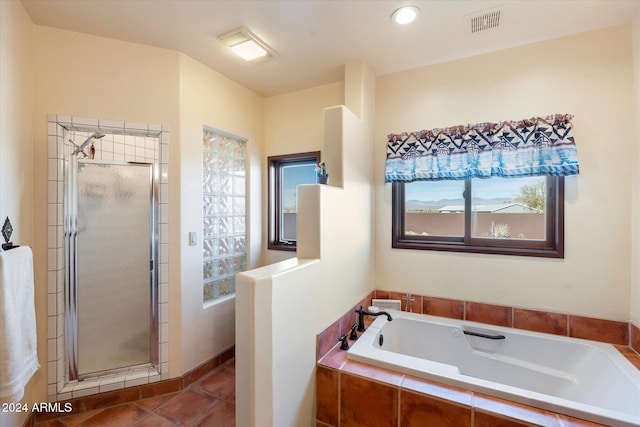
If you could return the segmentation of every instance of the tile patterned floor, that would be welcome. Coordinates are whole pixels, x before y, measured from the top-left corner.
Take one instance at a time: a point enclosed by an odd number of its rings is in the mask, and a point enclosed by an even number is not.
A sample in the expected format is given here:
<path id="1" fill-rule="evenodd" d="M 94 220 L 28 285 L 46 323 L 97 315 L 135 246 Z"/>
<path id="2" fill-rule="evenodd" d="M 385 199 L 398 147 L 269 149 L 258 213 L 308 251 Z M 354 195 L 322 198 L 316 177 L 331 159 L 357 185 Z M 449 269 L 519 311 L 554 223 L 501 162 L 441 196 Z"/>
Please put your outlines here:
<path id="1" fill-rule="evenodd" d="M 110 407 L 36 423 L 34 427 L 96 427 L 100 426 L 117 427 L 173 427 L 177 426 L 198 427 L 235 427 L 235 365 L 232 359 L 180 392 L 168 394 Z"/>

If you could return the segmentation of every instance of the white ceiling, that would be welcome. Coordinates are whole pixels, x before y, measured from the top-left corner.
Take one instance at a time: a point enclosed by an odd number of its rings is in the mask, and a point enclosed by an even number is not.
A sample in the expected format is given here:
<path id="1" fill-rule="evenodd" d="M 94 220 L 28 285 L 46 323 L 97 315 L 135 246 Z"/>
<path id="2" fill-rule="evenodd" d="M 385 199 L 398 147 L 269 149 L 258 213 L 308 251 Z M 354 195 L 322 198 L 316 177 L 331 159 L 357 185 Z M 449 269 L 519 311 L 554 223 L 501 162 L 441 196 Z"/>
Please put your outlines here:
<path id="1" fill-rule="evenodd" d="M 337 81 L 343 80 L 343 63 L 354 60 L 364 60 L 379 75 L 605 27 L 627 23 L 640 12 L 640 0 L 372 0 L 366 1 L 346 0 L 26 0 L 20 0 L 36 24 L 180 51 L 263 96 L 269 96 Z M 247 63 L 232 54 L 229 48 L 217 39 L 216 35 L 243 25 L 269 44 L 278 54 L 275 59 L 258 63 Z M 503 7 L 503 22 L 499 29 L 471 35 L 465 28 L 465 16 L 499 6 Z M 390 23 L 390 15 L 397 7 L 409 4 L 418 6 L 421 10 L 420 18 L 410 26 L 402 27 Z"/>

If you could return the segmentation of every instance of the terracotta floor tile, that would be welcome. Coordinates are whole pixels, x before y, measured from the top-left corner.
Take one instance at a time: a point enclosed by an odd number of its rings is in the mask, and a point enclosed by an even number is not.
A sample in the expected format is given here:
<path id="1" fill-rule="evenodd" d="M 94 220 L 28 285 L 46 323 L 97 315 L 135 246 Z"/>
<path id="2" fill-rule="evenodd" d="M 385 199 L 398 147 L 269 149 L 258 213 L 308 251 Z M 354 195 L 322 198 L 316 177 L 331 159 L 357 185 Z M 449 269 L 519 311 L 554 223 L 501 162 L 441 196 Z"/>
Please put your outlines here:
<path id="1" fill-rule="evenodd" d="M 231 360 L 224 365 L 223 364 L 223 369 L 228 371 L 231 372 L 235 373 L 235 358 Z"/>
<path id="2" fill-rule="evenodd" d="M 178 396 L 180 393 L 173 393 L 169 394 L 163 395 L 142 400 L 135 402 L 135 404 L 149 411 L 153 411 L 170 400 Z"/>
<path id="3" fill-rule="evenodd" d="M 103 393 L 88 397 L 85 400 L 85 405 L 87 410 L 100 409 L 131 402 L 138 400 L 140 397 L 139 389 L 135 388 L 129 388 L 127 389 L 119 390 Z"/>
<path id="4" fill-rule="evenodd" d="M 189 389 L 173 399 L 169 401 L 156 410 L 155 413 L 165 418 L 178 425 L 185 425 L 195 420 L 205 412 L 217 401 L 215 398 Z"/>
<path id="5" fill-rule="evenodd" d="M 100 426 L 117 427 L 128 427 L 138 421 L 147 416 L 148 412 L 143 409 L 132 404 L 127 404 L 101 410 L 91 417 L 76 425 L 79 427 L 96 427 Z"/>
<path id="6" fill-rule="evenodd" d="M 235 375 L 229 371 L 223 370 L 217 370 L 209 375 L 193 386 L 193 389 L 202 391 L 211 395 L 217 398 L 224 399 L 232 395 L 235 389 Z"/>
<path id="7" fill-rule="evenodd" d="M 66 426 L 76 426 L 86 419 L 90 418 L 102 410 L 98 409 L 96 410 L 88 411 L 62 418 Z"/>
<path id="8" fill-rule="evenodd" d="M 225 401 L 221 401 L 210 409 L 208 413 L 204 417 L 193 424 L 193 427 L 235 427 L 235 404 Z"/>
<path id="9" fill-rule="evenodd" d="M 171 422 L 157 415 L 153 414 L 149 414 L 140 421 L 130 427 L 173 427 L 176 425 Z"/>
<path id="10" fill-rule="evenodd" d="M 66 427 L 66 425 L 62 423 L 59 419 L 53 419 L 55 420 L 51 420 L 36 424 L 37 426 L 38 427 Z"/>

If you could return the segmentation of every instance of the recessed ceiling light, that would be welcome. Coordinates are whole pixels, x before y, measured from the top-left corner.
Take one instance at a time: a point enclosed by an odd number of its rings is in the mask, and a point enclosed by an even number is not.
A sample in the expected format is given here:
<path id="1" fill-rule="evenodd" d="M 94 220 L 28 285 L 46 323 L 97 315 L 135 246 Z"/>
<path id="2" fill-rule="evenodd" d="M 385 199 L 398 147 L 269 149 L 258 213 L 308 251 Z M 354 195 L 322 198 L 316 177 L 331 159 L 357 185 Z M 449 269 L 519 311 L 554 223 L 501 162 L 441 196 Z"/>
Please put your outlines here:
<path id="1" fill-rule="evenodd" d="M 233 50 L 232 51 L 246 61 L 259 62 L 275 57 L 276 52 L 254 34 L 245 28 L 241 27 L 216 36 L 218 39 L 222 41 Z"/>
<path id="2" fill-rule="evenodd" d="M 420 9 L 415 6 L 406 6 L 395 10 L 391 16 L 392 21 L 397 24 L 401 25 L 405 25 L 410 23 L 414 21 L 418 17 L 420 13 Z"/>

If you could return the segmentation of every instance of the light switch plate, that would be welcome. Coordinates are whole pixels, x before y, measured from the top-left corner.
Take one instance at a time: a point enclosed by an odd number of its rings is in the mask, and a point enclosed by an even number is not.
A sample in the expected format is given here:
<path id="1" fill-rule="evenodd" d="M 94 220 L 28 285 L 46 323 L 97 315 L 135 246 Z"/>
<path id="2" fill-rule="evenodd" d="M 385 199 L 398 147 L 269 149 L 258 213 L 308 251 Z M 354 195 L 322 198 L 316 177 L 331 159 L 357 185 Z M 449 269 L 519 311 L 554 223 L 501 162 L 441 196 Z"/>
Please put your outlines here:
<path id="1" fill-rule="evenodd" d="M 189 232 L 189 246 L 196 246 L 197 244 L 197 232 Z"/>

